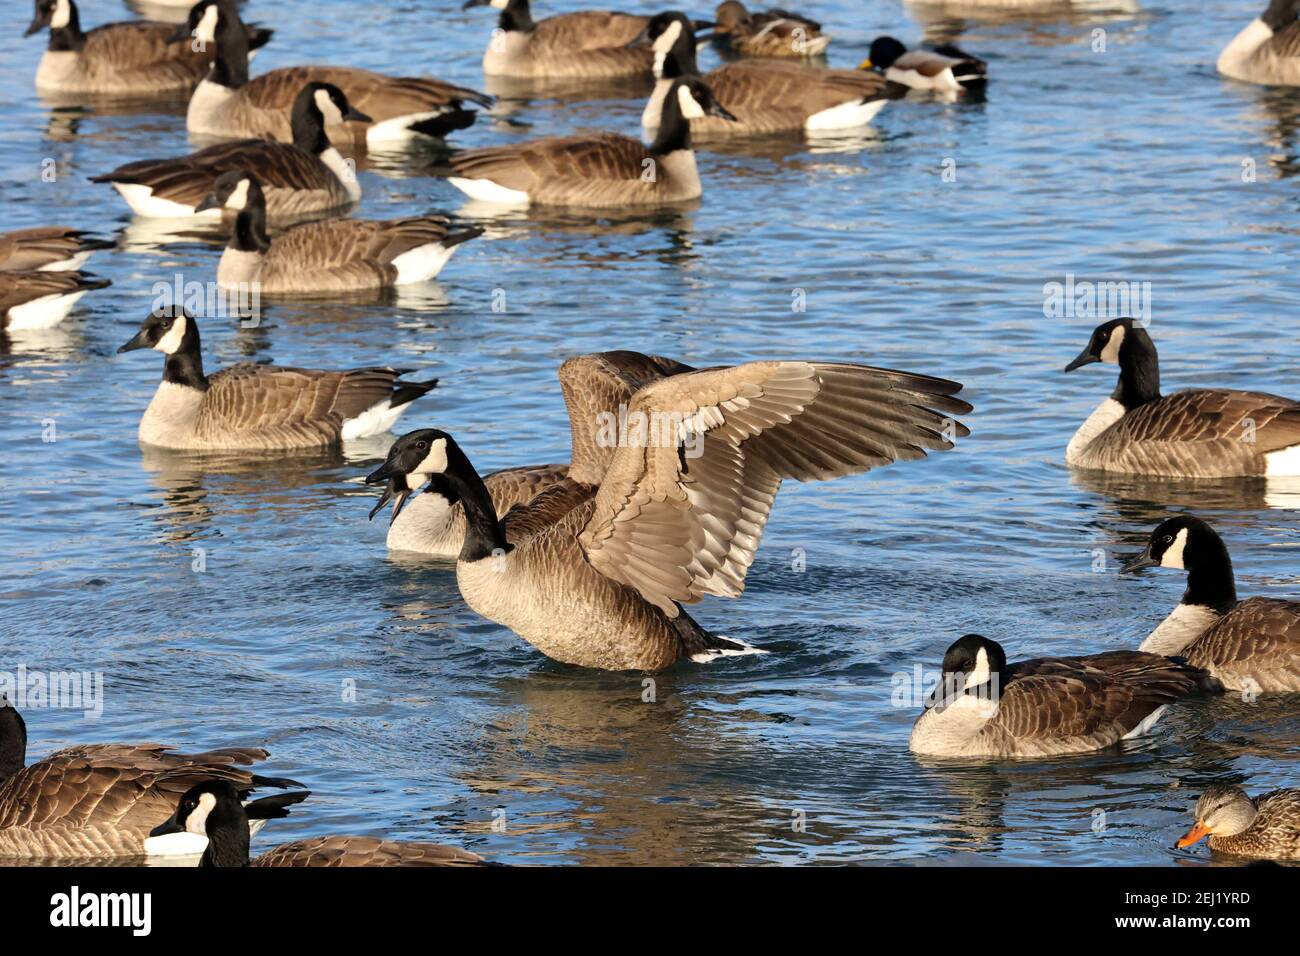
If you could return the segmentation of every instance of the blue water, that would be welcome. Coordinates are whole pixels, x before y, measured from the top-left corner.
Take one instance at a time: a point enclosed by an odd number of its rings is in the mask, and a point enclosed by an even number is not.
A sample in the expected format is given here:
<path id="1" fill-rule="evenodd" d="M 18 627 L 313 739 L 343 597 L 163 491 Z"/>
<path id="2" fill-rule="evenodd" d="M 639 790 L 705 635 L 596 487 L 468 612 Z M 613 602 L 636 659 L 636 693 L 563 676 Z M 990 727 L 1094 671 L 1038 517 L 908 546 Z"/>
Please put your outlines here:
<path id="1" fill-rule="evenodd" d="M 90 176 L 132 159 L 186 150 L 182 103 L 161 112 L 51 109 L 30 85 L 44 40 L 19 38 L 31 11 L 17 2 L 0 19 L 0 171 L 7 228 L 61 222 L 118 238 L 90 267 L 113 280 L 53 333 L 0 340 L 2 667 L 102 671 L 107 686 L 103 717 L 29 708 L 32 758 L 77 741 L 158 740 L 193 748 L 242 743 L 270 748 L 272 769 L 310 784 L 312 800 L 257 838 L 256 847 L 315 833 L 369 833 L 452 842 L 509 863 L 1194 863 L 1208 853 L 1170 850 L 1206 781 L 1248 779 L 1252 792 L 1297 783 L 1295 700 L 1202 702 L 1171 713 L 1153 738 L 1126 751 L 1047 763 L 949 766 L 916 759 L 905 747 L 915 708 L 893 706 L 894 675 L 934 666 L 954 638 L 974 630 L 1004 642 L 1013 657 L 1133 647 L 1173 605 L 1184 585 L 1173 571 L 1120 580 L 1114 570 L 1168 510 L 1194 510 L 1225 532 L 1243 593 L 1296 597 L 1300 511 L 1262 489 L 1096 481 L 1069 474 L 1061 458 L 1073 429 L 1114 384 L 1097 366 L 1063 376 L 1096 320 L 1044 317 L 1045 283 L 1112 278 L 1150 284 L 1152 333 L 1161 349 L 1166 388 L 1216 384 L 1300 395 L 1297 150 L 1300 94 L 1227 82 L 1213 71 L 1216 52 L 1264 4 L 1231 0 L 1097 4 L 1030 17 L 947 18 L 933 6 L 833 0 L 805 5 L 835 36 L 829 62 L 852 67 L 878 33 L 959 41 L 988 60 L 993 79 L 985 102 L 890 104 L 867 135 L 824 144 L 779 139 L 700 153 L 705 197 L 686 210 L 591 217 L 517 213 L 486 221 L 489 236 L 464 247 L 436 283 L 379 303 L 266 305 L 259 329 L 217 318 L 202 325 L 209 372 L 242 359 L 327 368 L 392 362 L 441 377 L 442 386 L 403 421 L 451 430 L 482 469 L 567 459 L 567 427 L 554 370 L 571 353 L 626 347 L 707 365 L 781 356 L 863 361 L 944 375 L 966 383 L 973 434 L 952 453 L 829 484 L 785 486 L 741 600 L 705 602 L 696 618 L 773 653 L 659 674 L 650 704 L 640 677 L 563 668 L 464 607 L 447 565 L 389 558 L 362 477 L 387 440 L 316 459 L 189 461 L 138 446 L 135 427 L 161 372 L 152 353 L 115 354 L 149 309 L 155 282 L 211 280 L 221 240 L 153 233 Z M 310 61 L 433 74 L 476 87 L 493 15 L 448 4 L 251 0 L 245 14 L 279 29 L 254 70 Z M 639 99 L 534 97 L 511 103 L 454 139 L 467 147 L 580 129 L 638 132 Z M 462 210 L 462 198 L 418 155 L 362 161 L 365 217 Z M 122 4 L 86 0 L 84 25 L 128 16 Z"/>

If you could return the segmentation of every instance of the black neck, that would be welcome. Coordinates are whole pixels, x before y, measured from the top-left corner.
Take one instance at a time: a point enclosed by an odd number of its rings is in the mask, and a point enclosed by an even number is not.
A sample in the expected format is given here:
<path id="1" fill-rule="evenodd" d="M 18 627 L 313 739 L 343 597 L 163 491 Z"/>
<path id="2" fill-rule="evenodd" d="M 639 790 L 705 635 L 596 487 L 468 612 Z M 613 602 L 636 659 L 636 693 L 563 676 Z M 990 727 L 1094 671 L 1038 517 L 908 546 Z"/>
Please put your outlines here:
<path id="1" fill-rule="evenodd" d="M 1129 410 L 1159 399 L 1161 395 L 1158 356 L 1155 346 L 1145 329 L 1135 325 L 1126 330 L 1119 356 L 1120 374 L 1118 383 L 1112 397 Z"/>
<path id="2" fill-rule="evenodd" d="M 232 809 L 220 803 L 211 811 L 206 828 L 209 842 L 200 861 L 201 867 L 243 867 L 249 865 L 250 835 L 247 816 L 241 804 Z"/>
<path id="3" fill-rule="evenodd" d="M 216 54 L 207 79 L 213 82 L 231 89 L 238 89 L 249 82 L 249 42 L 247 30 L 232 8 L 222 10 L 216 37 Z"/>
<path id="4" fill-rule="evenodd" d="M 467 517 L 467 529 L 459 559 L 468 562 L 480 560 L 499 553 L 508 553 L 511 549 L 497 516 L 490 494 L 478 473 L 459 447 L 449 442 L 447 448 L 448 465 L 444 475 L 451 492 L 449 500 L 462 502 Z"/>
<path id="5" fill-rule="evenodd" d="M 318 155 L 330 147 L 331 143 L 325 131 L 323 116 L 314 101 L 314 94 L 304 92 L 295 103 L 291 117 L 292 140 L 295 146 L 305 151 Z"/>
<path id="6" fill-rule="evenodd" d="M 675 84 L 667 90 L 662 105 L 662 110 L 656 135 L 650 147 L 650 153 L 661 156 L 673 152 L 690 148 L 690 125 L 688 120 L 683 116 L 678 92 L 680 88 Z"/>
<path id="7" fill-rule="evenodd" d="M 1272 0 L 1267 10 L 1261 16 L 1261 20 L 1275 33 L 1296 21 L 1298 14 L 1294 0 Z"/>
<path id="8" fill-rule="evenodd" d="M 499 29 L 508 32 L 530 32 L 535 28 L 535 23 L 531 17 L 529 0 L 511 0 L 499 15 Z"/>
<path id="9" fill-rule="evenodd" d="M 245 207 L 238 214 L 232 234 L 227 247 L 242 252 L 265 253 L 269 248 L 270 240 L 266 224 L 266 209 L 264 196 L 257 184 L 250 182 Z"/>
<path id="10" fill-rule="evenodd" d="M 24 768 L 27 737 L 25 723 L 16 709 L 0 698 L 0 784 Z"/>
<path id="11" fill-rule="evenodd" d="M 662 67 L 662 79 L 674 79 L 681 76 L 691 76 L 699 73 L 696 57 L 694 34 L 691 27 L 685 25 L 665 57 Z"/>
<path id="12" fill-rule="evenodd" d="M 1198 556 L 1187 575 L 1187 588 L 1182 598 L 1182 603 L 1212 608 L 1224 614 L 1237 604 L 1234 574 L 1230 557 L 1221 540 L 1216 540 L 1217 547 L 1207 556 Z"/>
<path id="13" fill-rule="evenodd" d="M 75 3 L 69 0 L 68 4 L 69 12 L 69 19 L 67 25 L 59 28 L 51 27 L 48 50 L 53 52 L 74 51 L 80 51 L 85 47 L 86 38 L 79 23 L 79 13 Z"/>
<path id="14" fill-rule="evenodd" d="M 163 376 L 163 381 L 205 391 L 209 388 L 203 369 L 199 334 L 194 318 L 186 318 L 186 330 L 179 349 L 166 357 Z"/>

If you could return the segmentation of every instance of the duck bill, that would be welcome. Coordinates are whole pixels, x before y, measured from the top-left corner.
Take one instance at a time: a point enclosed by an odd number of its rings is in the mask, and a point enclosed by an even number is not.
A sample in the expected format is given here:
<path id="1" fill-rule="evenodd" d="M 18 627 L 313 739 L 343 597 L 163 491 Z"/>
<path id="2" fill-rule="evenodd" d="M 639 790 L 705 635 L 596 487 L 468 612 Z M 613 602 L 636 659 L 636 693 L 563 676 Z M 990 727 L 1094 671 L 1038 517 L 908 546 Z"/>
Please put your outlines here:
<path id="1" fill-rule="evenodd" d="M 866 58 L 860 63 L 858 67 L 859 70 L 869 70 L 873 69 L 873 64 L 870 58 Z"/>
<path id="2" fill-rule="evenodd" d="M 1177 841 L 1176 848 L 1184 848 L 1189 847 L 1197 843 L 1201 840 L 1210 835 L 1210 830 L 1202 823 L 1198 821 L 1184 836 Z"/>
<path id="3" fill-rule="evenodd" d="M 1129 574 L 1145 569 L 1158 566 L 1159 562 L 1152 558 L 1147 550 L 1121 567 L 1120 573 Z"/>
<path id="4" fill-rule="evenodd" d="M 1086 365 L 1092 364 L 1101 361 L 1087 350 L 1085 350 L 1064 368 L 1064 372 L 1068 373 Z"/>

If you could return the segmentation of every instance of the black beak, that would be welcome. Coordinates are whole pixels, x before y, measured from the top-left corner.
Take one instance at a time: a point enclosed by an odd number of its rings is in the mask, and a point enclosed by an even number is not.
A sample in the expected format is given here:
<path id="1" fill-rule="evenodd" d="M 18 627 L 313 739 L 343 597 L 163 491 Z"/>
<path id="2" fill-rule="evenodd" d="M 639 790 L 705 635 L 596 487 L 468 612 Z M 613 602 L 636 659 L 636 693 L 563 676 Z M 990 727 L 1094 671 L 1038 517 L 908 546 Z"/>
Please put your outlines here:
<path id="1" fill-rule="evenodd" d="M 692 25 L 693 31 L 697 32 L 713 30 L 716 26 L 715 22 L 704 20 L 693 20 Z"/>
<path id="2" fill-rule="evenodd" d="M 218 209 L 224 207 L 224 202 L 217 197 L 214 193 L 209 193 L 199 204 L 195 206 L 195 212 L 201 212 L 212 209 Z"/>
<path id="3" fill-rule="evenodd" d="M 152 347 L 151 343 L 146 340 L 146 332 L 142 329 L 130 340 L 118 348 L 117 353 L 120 354 L 131 351 L 148 348 Z"/>
<path id="4" fill-rule="evenodd" d="M 731 122 L 738 122 L 737 117 L 715 100 L 706 112 L 709 115 L 718 117 Z"/>
<path id="5" fill-rule="evenodd" d="M 1095 363 L 1101 360 L 1095 356 L 1086 348 L 1082 353 L 1067 365 L 1063 370 L 1067 373 L 1086 365 Z"/>
<path id="6" fill-rule="evenodd" d="M 24 37 L 28 37 L 40 31 L 45 28 L 46 24 L 39 16 L 32 21 L 32 22 L 23 34 Z"/>
<path id="7" fill-rule="evenodd" d="M 388 481 L 393 478 L 396 472 L 392 465 L 391 460 L 386 462 L 366 477 L 365 482 L 368 486 Z"/>
<path id="8" fill-rule="evenodd" d="M 1131 573 L 1148 568 L 1159 566 L 1160 562 L 1150 556 L 1149 549 L 1137 557 L 1125 564 L 1121 569 L 1120 573 Z"/>
<path id="9" fill-rule="evenodd" d="M 647 26 L 632 40 L 626 45 L 631 48 L 636 48 L 648 46 L 651 42 L 649 34 L 649 27 Z"/>
<path id="10" fill-rule="evenodd" d="M 392 514 L 390 518 L 390 526 L 404 507 L 407 500 L 413 493 L 408 489 L 397 490 L 395 480 L 389 480 L 383 492 L 379 501 L 369 514 L 368 520 L 372 520 L 375 516 L 385 505 L 390 500 L 394 501 Z"/>
<path id="11" fill-rule="evenodd" d="M 349 106 L 348 110 L 342 115 L 345 122 L 349 121 L 367 123 L 373 122 L 372 118 L 354 107 Z"/>
<path id="12" fill-rule="evenodd" d="M 188 23 L 178 26 L 167 38 L 166 43 L 177 43 L 185 40 L 192 36 L 193 32 Z"/>
<path id="13" fill-rule="evenodd" d="M 183 827 L 178 824 L 174 816 L 150 831 L 150 837 L 158 837 L 172 834 L 185 832 Z"/>
<path id="14" fill-rule="evenodd" d="M 489 5 L 489 0 L 466 0 L 462 7 L 463 10 L 465 10 L 480 6 L 485 6 Z"/>

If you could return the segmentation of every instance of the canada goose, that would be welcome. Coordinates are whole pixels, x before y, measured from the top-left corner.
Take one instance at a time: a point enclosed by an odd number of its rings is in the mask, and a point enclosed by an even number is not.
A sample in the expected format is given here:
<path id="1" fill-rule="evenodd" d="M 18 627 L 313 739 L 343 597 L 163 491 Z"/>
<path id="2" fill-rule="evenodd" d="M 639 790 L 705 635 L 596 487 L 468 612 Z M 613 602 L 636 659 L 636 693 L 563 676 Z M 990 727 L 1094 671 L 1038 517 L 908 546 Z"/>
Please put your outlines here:
<path id="1" fill-rule="evenodd" d="M 1273 692 L 1300 691 L 1300 602 L 1257 597 L 1238 601 L 1231 559 L 1223 540 L 1207 522 L 1189 515 L 1166 519 L 1152 532 L 1144 553 L 1123 567 L 1125 573 L 1156 566 L 1186 570 L 1188 586 L 1178 606 L 1140 645 L 1142 651 L 1184 657 L 1192 664 L 1209 672 L 1228 689 Z"/>
<path id="2" fill-rule="evenodd" d="M 305 85 L 295 101 L 291 118 L 293 141 L 290 145 L 264 139 L 249 139 L 217 144 L 182 157 L 136 161 L 92 179 L 93 183 L 111 183 L 138 215 L 160 218 L 203 216 L 220 219 L 221 209 L 196 212 L 222 172 L 239 167 L 253 172 L 263 184 L 268 216 L 278 218 L 334 210 L 359 202 L 362 192 L 354 169 L 334 148 L 325 132 L 326 126 L 348 121 L 367 122 L 369 117 L 351 107 L 342 91 L 332 84 L 315 82 Z"/>
<path id="3" fill-rule="evenodd" d="M 1146 733 L 1160 719 L 1167 705 L 1209 685 L 1204 675 L 1190 666 L 1161 656 L 1133 651 L 1116 651 L 1074 658 L 1039 658 L 1008 664 L 1001 645 L 980 635 L 967 635 L 952 644 L 944 655 L 941 680 L 912 729 L 908 748 L 918 754 L 951 757 L 1043 757 L 1091 752 Z"/>
<path id="4" fill-rule="evenodd" d="M 867 126 L 886 102 L 885 81 L 874 72 L 824 69 L 800 63 L 771 60 L 746 60 L 725 65 L 703 76 L 715 95 L 736 117 L 735 122 L 724 122 L 708 117 L 691 118 L 691 132 L 700 136 L 762 134 L 797 131 L 822 132 Z M 656 86 L 641 118 L 645 127 L 657 126 L 666 93 L 677 78 L 696 76 L 699 72 L 695 57 L 695 40 L 690 19 L 679 13 L 662 13 L 651 19 L 640 42 L 650 41 L 655 57 Z"/>
<path id="5" fill-rule="evenodd" d="M 36 88 L 44 92 L 119 95 L 155 95 L 188 91 L 196 87 L 215 58 L 212 50 L 195 51 L 191 46 L 169 43 L 174 26 L 145 20 L 106 24 L 83 33 L 75 0 L 35 0 L 35 16 L 25 35 L 29 36 L 48 27 L 51 40 L 36 72 Z M 255 27 L 243 28 L 245 49 L 258 49 L 270 39 L 272 31 Z"/>
<path id="6" fill-rule="evenodd" d="M 615 420 L 640 388 L 662 378 L 695 369 L 669 358 L 626 351 L 613 351 L 569 358 L 560 366 L 559 377 L 570 422 L 572 451 L 571 465 L 538 465 L 508 469 L 484 475 L 483 479 L 498 518 L 502 518 L 516 505 L 525 504 L 571 475 L 576 480 L 597 485 L 613 454 L 614 445 L 594 440 L 591 422 Z M 414 552 L 454 559 L 462 548 L 467 525 L 465 511 L 444 475 L 429 475 L 426 493 L 411 497 L 419 488 L 410 484 L 406 475 L 393 475 L 370 516 L 371 520 L 388 501 L 393 500 L 393 514 L 386 541 L 389 550 Z"/>
<path id="7" fill-rule="evenodd" d="M 1084 351 L 1065 368 L 1066 373 L 1095 361 L 1119 365 L 1119 382 L 1111 397 L 1101 403 L 1074 435 L 1066 451 L 1066 462 L 1075 467 L 1158 476 L 1203 478 L 1300 476 L 1300 402 L 1268 394 L 1224 389 L 1184 390 L 1162 397 L 1157 351 L 1146 329 L 1129 317 L 1098 325 Z"/>
<path id="8" fill-rule="evenodd" d="M 369 867 L 392 866 L 476 866 L 487 865 L 482 857 L 457 848 L 428 843 L 382 840 L 370 837 L 336 836 L 302 840 L 281 845 L 249 861 L 250 828 L 248 816 L 237 789 L 225 780 L 208 780 L 195 784 L 182 794 L 171 817 L 153 829 L 152 835 L 157 838 L 178 834 L 206 837 L 206 847 L 199 863 L 200 867 Z"/>
<path id="9" fill-rule="evenodd" d="M 329 83 L 342 90 L 351 106 L 371 118 L 368 122 L 351 121 L 326 127 L 332 142 L 345 145 L 404 143 L 421 136 L 440 137 L 473 124 L 477 113 L 464 107 L 466 102 L 491 106 L 490 96 L 427 77 L 392 77 L 361 69 L 315 65 L 277 69 L 249 80 L 248 47 L 243 26 L 231 0 L 201 0 L 192 9 L 186 22 L 173 35 L 173 40 L 186 41 L 192 35 L 197 41 L 217 47 L 212 69 L 195 90 L 186 112 L 189 132 L 228 137 L 269 137 L 285 143 L 293 140 L 289 111 L 304 85 L 313 82 Z"/>
<path id="10" fill-rule="evenodd" d="M 650 74 L 651 56 L 650 51 L 627 46 L 645 27 L 648 17 L 615 12 L 587 10 L 557 15 L 535 22 L 531 17 L 529 0 L 467 0 L 462 9 L 488 5 L 499 11 L 498 26 L 488 44 L 483 60 L 484 74 L 497 76 L 601 79 Z"/>
<path id="11" fill-rule="evenodd" d="M 171 856 L 201 853 L 206 843 L 201 839 L 148 840 L 150 831 L 160 816 L 169 812 L 179 795 L 201 780 L 221 779 L 237 793 L 247 793 L 258 787 L 286 789 L 301 786 L 291 779 L 263 777 L 242 768 L 266 759 L 268 752 L 255 748 L 225 748 L 197 754 L 181 754 L 159 744 L 99 744 L 70 747 L 25 767 L 27 734 L 24 720 L 7 699 L 0 694 L 0 859 L 88 859 L 143 855 Z M 285 815 L 280 810 L 292 795 L 281 794 L 253 801 L 245 812 L 259 829 L 269 818 Z"/>
<path id="12" fill-rule="evenodd" d="M 70 271 L 80 269 L 95 251 L 114 248 L 113 242 L 100 239 L 83 231 L 56 226 L 31 228 L 0 234 L 0 272 L 31 271 Z"/>
<path id="13" fill-rule="evenodd" d="M 424 282 L 437 276 L 460 244 L 483 233 L 479 226 L 451 233 L 446 217 L 430 216 L 384 221 L 338 219 L 298 224 L 270 239 L 267 229 L 266 199 L 257 177 L 238 168 L 219 176 L 198 210 L 226 208 L 237 213 L 229 241 L 217 268 L 217 284 L 227 290 L 251 286 L 263 294 L 329 295 Z"/>
<path id="14" fill-rule="evenodd" d="M 1188 848 L 1208 836 L 1211 850 L 1242 857 L 1282 860 L 1300 860 L 1300 789 L 1278 789 L 1252 799 L 1239 786 L 1211 785 L 1201 796 L 1194 809 L 1195 825 L 1175 844 L 1179 848 Z"/>
<path id="15" fill-rule="evenodd" d="M 709 595 L 739 596 L 782 478 L 831 479 L 949 447 L 968 430 L 948 416 L 971 410 L 954 395 L 962 386 L 942 379 L 857 365 L 787 361 L 769 361 L 669 375 L 637 390 L 617 426 L 605 416 L 570 416 L 576 446 L 569 476 L 499 521 L 484 483 L 453 437 L 433 428 L 411 432 L 394 442 L 385 463 L 366 478 L 370 484 L 445 476 L 440 491 L 463 503 L 469 525 L 457 563 L 457 580 L 465 601 L 478 613 L 514 631 L 545 654 L 562 662 L 599 669 L 658 671 L 686 657 L 701 661 L 748 648 L 705 632 L 680 607 Z"/>
<path id="16" fill-rule="evenodd" d="M 874 69 L 882 73 L 887 80 L 899 83 L 913 89 L 951 92 L 985 87 L 987 80 L 987 66 L 984 61 L 963 52 L 951 44 L 929 50 L 908 51 L 901 42 L 891 36 L 882 36 L 873 41 L 868 58 L 860 65 L 860 69 Z"/>
<path id="17" fill-rule="evenodd" d="M 75 304 L 89 291 L 109 286 L 111 281 L 75 271 L 48 271 L 6 272 L 0 271 L 0 329 L 11 331 L 47 329 L 57 325 L 65 319 Z"/>
<path id="18" fill-rule="evenodd" d="M 735 53 L 746 56 L 769 57 L 814 57 L 824 53 L 832 38 L 822 33 L 820 24 L 801 15 L 777 9 L 752 13 L 738 0 L 727 0 L 716 7 L 713 35 L 716 40 Z"/>
<path id="19" fill-rule="evenodd" d="M 140 423 L 139 439 L 146 444 L 185 450 L 254 450 L 319 448 L 386 432 L 412 402 L 435 387 L 437 380 L 416 383 L 399 380 L 406 370 L 375 368 L 329 371 L 250 364 L 239 364 L 207 377 L 203 371 L 198 325 L 190 314 L 174 306 L 155 310 L 144 320 L 138 333 L 118 349 L 119 353 L 150 347 L 166 355 L 162 380 Z"/>
<path id="20" fill-rule="evenodd" d="M 1269 85 L 1300 85 L 1300 0 L 1271 0 L 1264 13 L 1248 25 L 1224 48 L 1217 61 L 1217 69 L 1223 75 L 1247 82 Z"/>
<path id="21" fill-rule="evenodd" d="M 495 203 L 601 207 L 663 204 L 698 198 L 703 192 L 691 143 L 692 120 L 709 115 L 728 123 L 735 119 L 698 77 L 683 77 L 671 82 L 671 91 L 659 101 L 662 115 L 654 141 L 648 147 L 638 140 L 614 133 L 543 138 L 506 146 L 463 151 L 451 156 L 449 182 L 474 199 Z"/>

